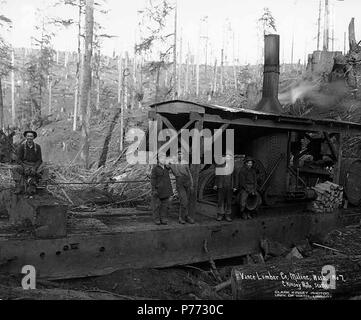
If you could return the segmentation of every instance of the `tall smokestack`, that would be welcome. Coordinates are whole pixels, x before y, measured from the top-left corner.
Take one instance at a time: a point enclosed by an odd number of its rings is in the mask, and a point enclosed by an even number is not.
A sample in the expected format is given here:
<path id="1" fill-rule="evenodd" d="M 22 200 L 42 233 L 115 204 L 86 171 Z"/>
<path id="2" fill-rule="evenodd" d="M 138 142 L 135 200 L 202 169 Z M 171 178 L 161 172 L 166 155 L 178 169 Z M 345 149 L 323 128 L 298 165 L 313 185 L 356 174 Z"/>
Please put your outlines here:
<path id="1" fill-rule="evenodd" d="M 264 68 L 263 89 L 262 98 L 254 110 L 261 111 L 270 113 L 281 114 L 282 112 L 282 107 L 278 99 L 279 75 L 280 71 L 279 56 L 279 47 L 280 39 L 279 35 L 273 34 L 269 35 L 265 35 L 264 52 Z"/>

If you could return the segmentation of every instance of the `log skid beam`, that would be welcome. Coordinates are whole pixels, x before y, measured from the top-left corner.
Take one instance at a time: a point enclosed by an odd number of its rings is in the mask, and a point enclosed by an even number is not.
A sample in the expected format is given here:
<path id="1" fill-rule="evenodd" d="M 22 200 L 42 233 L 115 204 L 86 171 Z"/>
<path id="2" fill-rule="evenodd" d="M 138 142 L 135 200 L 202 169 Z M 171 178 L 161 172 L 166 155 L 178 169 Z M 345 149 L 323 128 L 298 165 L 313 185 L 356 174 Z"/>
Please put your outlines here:
<path id="1" fill-rule="evenodd" d="M 258 252 L 261 239 L 266 238 L 283 243 L 288 246 L 302 240 L 311 235 L 325 235 L 336 227 L 338 216 L 337 212 L 328 214 L 307 214 L 303 213 L 280 215 L 278 211 L 274 216 L 267 215 L 256 219 L 248 220 L 235 219 L 232 223 L 215 221 L 215 215 L 211 218 L 196 216 L 196 224 L 180 225 L 176 218 L 166 226 L 157 226 L 152 223 L 151 219 L 136 226 L 130 225 L 110 226 L 105 230 L 94 233 L 94 230 L 69 232 L 67 237 L 58 239 L 20 239 L 15 236 L 0 239 L 0 272 L 19 274 L 23 265 L 33 265 L 36 269 L 38 278 L 52 279 L 73 278 L 104 275 L 123 269 L 151 268 L 164 267 L 208 261 L 210 254 L 214 260 L 241 256 Z M 210 206 L 199 204 L 198 209 L 210 212 Z M 207 239 L 209 254 L 204 252 L 204 243 Z"/>

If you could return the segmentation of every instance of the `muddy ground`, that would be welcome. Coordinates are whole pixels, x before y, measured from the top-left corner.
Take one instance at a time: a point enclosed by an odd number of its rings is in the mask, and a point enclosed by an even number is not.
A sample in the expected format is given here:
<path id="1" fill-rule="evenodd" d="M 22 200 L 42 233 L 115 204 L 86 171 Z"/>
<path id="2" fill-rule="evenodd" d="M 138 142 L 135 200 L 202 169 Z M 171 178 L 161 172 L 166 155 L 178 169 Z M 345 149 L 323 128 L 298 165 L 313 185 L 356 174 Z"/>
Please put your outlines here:
<path id="1" fill-rule="evenodd" d="M 212 289 L 219 281 L 204 263 L 196 266 L 185 266 L 172 268 L 162 269 L 121 270 L 105 276 L 49 282 L 39 280 L 37 283 L 37 289 L 43 290 L 44 289 L 49 290 L 40 295 L 34 296 L 35 299 L 116 299 L 134 300 L 143 299 L 182 300 L 215 299 L 231 299 L 232 292 L 229 286 L 221 292 L 217 293 Z M 32 296 L 21 291 L 20 286 L 21 281 L 20 277 L 2 275 L 0 278 L 0 299 L 28 299 Z M 218 268 L 218 274 L 224 282 L 228 279 L 231 271 L 231 266 Z"/>
<path id="2" fill-rule="evenodd" d="M 230 279 L 232 267 L 241 265 L 245 263 L 257 263 L 255 256 L 249 256 L 219 261 L 215 261 L 216 270 L 209 261 L 200 264 L 161 269 L 121 270 L 104 276 L 62 281 L 37 281 L 37 290 L 24 291 L 21 287 L 21 277 L 0 275 L 0 299 L 33 299 L 42 300 L 46 299 L 63 300 L 85 300 L 89 299 L 112 300 L 163 299 L 168 300 L 187 300 L 210 299 L 223 300 L 232 299 L 232 292 L 230 286 L 219 291 L 215 291 L 215 286 Z M 360 255 L 361 251 L 361 224 L 355 224 L 332 231 L 324 240 L 322 244 L 330 249 L 322 248 L 315 246 L 311 243 L 303 244 L 299 247 L 303 257 L 315 257 L 323 255 L 335 254 Z M 270 257 L 266 262 L 275 263 L 286 259 L 284 254 L 278 256 Z M 361 296 L 361 292 L 352 292 L 351 296 L 357 299 Z"/>

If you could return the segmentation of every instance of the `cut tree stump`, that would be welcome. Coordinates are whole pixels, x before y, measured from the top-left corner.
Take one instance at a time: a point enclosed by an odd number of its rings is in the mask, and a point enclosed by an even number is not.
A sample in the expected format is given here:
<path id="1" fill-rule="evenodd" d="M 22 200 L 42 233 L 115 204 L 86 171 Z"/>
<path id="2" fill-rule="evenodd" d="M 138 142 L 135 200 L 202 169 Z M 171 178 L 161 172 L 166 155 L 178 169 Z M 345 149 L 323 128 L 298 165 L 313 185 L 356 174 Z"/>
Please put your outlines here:
<path id="1" fill-rule="evenodd" d="M 58 238 L 65 237 L 67 234 L 66 230 L 67 216 L 67 206 L 49 194 L 35 195 L 30 198 L 23 195 L 18 195 L 12 194 L 6 204 L 9 217 L 9 222 L 15 226 L 19 226 L 26 227 L 33 230 L 36 237 L 39 238 Z"/>
<path id="2" fill-rule="evenodd" d="M 278 299 L 326 299 L 344 296 L 351 296 L 361 290 L 361 256 L 346 257 L 333 255 L 292 261 L 286 261 L 275 264 L 269 263 L 263 264 L 247 265 L 233 268 L 231 276 L 233 298 L 237 300 L 246 300 L 255 299 L 259 300 Z M 322 283 L 332 284 L 332 280 L 326 282 L 326 278 L 323 278 L 322 271 L 324 275 L 331 274 L 326 270 L 321 271 L 324 266 L 332 266 L 336 269 L 333 279 L 335 279 L 335 289 L 322 287 Z"/>

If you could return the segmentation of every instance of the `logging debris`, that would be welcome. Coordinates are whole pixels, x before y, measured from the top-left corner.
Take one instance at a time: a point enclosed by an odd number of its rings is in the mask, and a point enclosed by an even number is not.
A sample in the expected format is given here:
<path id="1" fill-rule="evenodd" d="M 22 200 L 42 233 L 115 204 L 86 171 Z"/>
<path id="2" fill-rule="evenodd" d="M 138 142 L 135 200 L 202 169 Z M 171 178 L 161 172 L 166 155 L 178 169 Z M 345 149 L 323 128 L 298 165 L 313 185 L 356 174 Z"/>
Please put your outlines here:
<path id="1" fill-rule="evenodd" d="M 302 255 L 297 248 L 298 247 L 295 247 L 287 254 L 286 259 L 290 260 L 295 259 L 302 259 L 303 257 Z"/>
<path id="2" fill-rule="evenodd" d="M 66 168 L 59 166 L 53 164 L 49 165 L 50 175 L 50 181 L 46 189 L 56 197 L 61 199 L 75 208 L 85 208 L 88 204 L 88 208 L 93 206 L 124 205 L 132 206 L 135 204 L 144 204 L 149 203 L 150 195 L 150 165 L 130 165 L 125 161 L 109 161 L 107 165 L 96 169 L 86 170 L 77 165 L 73 165 Z M 123 181 L 130 181 L 132 182 L 120 183 Z"/>

